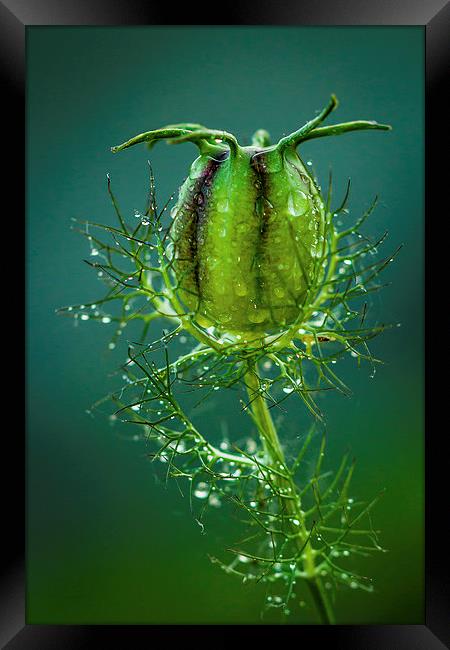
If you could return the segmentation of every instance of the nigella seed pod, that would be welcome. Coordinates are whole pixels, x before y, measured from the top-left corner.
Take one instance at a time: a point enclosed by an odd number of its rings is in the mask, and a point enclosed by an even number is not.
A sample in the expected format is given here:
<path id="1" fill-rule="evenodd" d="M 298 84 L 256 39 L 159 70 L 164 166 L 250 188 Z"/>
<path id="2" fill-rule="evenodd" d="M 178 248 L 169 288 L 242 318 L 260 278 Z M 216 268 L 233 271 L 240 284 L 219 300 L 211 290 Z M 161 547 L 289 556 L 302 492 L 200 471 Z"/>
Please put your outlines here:
<path id="1" fill-rule="evenodd" d="M 250 146 L 240 146 L 232 134 L 189 123 L 172 125 L 142 134 L 113 149 L 118 151 L 140 142 L 146 142 L 151 146 L 159 139 L 167 139 L 170 143 L 195 142 L 201 154 L 193 163 L 187 178 L 180 189 L 172 229 L 174 264 L 181 299 L 201 325 L 212 325 L 230 332 L 270 332 L 301 320 L 303 307 L 319 285 L 323 259 L 326 253 L 324 236 L 326 209 L 318 187 L 297 153 L 297 146 L 306 140 L 361 129 L 390 129 L 387 125 L 364 121 L 353 122 L 325 127 L 317 127 L 338 104 L 333 95 L 326 108 L 315 118 L 293 133 L 283 138 L 275 145 L 270 145 L 269 134 L 261 129 L 255 132 Z"/>
<path id="2" fill-rule="evenodd" d="M 314 280 L 315 261 L 323 243 L 324 206 L 316 185 L 294 150 L 250 146 L 222 151 L 213 156 L 207 151 L 193 163 L 190 175 L 180 190 L 173 232 L 175 247 L 175 269 L 180 282 L 181 296 L 190 309 L 203 317 L 205 324 L 215 324 L 230 331 L 265 331 L 290 323 L 298 316 L 309 286 Z"/>

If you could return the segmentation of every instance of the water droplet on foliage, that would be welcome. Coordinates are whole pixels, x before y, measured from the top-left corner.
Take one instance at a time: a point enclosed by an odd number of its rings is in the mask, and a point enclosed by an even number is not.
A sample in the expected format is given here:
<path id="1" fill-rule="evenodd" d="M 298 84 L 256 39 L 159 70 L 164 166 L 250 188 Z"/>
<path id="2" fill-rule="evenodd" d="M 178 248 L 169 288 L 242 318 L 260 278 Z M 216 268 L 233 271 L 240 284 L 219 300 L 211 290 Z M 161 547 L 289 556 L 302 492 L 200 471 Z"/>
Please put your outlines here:
<path id="1" fill-rule="evenodd" d="M 204 499 L 208 496 L 209 492 L 209 488 L 207 484 L 203 482 L 199 482 L 196 487 L 194 491 L 194 496 L 200 499 Z"/>

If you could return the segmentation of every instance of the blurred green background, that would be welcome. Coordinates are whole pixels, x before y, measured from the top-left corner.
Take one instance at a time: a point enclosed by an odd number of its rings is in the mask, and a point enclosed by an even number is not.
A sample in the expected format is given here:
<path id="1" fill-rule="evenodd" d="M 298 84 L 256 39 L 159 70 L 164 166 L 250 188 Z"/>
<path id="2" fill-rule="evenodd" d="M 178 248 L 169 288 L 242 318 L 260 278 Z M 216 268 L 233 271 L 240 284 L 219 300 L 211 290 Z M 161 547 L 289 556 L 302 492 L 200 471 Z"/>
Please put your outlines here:
<path id="1" fill-rule="evenodd" d="M 106 173 L 110 172 L 114 189 L 127 217 L 144 206 L 147 193 L 147 159 L 151 156 L 161 203 L 179 187 L 196 152 L 192 145 L 177 147 L 158 146 L 150 153 L 140 146 L 113 157 L 108 148 L 135 134 L 173 122 L 192 121 L 231 131 L 244 143 L 256 128 L 267 128 L 275 140 L 305 123 L 336 93 L 341 103 L 332 120 L 372 119 L 393 124 L 393 131 L 357 133 L 305 143 L 299 154 L 312 163 L 324 188 L 331 165 L 339 202 L 348 176 L 352 178 L 351 217 L 358 216 L 377 193 L 381 202 L 364 231 L 374 236 L 390 230 L 383 255 L 404 242 L 403 251 L 384 276 L 392 284 L 373 300 L 373 317 L 403 324 L 374 341 L 372 351 L 387 362 L 370 378 L 370 368 L 344 364 L 343 375 L 354 391 L 352 399 L 328 394 L 322 405 L 328 418 L 329 442 L 328 466 L 335 466 L 348 445 L 358 460 L 352 495 L 368 499 L 384 487 L 388 490 L 374 512 L 375 527 L 382 530 L 381 542 L 390 552 L 362 560 L 361 571 L 375 579 L 376 593 L 340 591 L 336 611 L 340 623 L 423 623 L 424 456 L 423 451 L 423 232 L 424 34 L 420 27 L 158 27 L 117 28 L 27 27 L 27 282 L 28 288 L 27 623 L 259 623 L 265 587 L 243 585 L 210 564 L 206 554 L 219 555 L 238 535 L 226 512 L 218 510 L 203 536 L 175 485 L 162 483 L 160 469 L 147 462 L 145 443 L 132 441 L 105 417 L 90 417 L 85 410 L 115 386 L 111 374 L 125 358 L 127 329 L 113 353 L 106 347 L 112 332 L 107 325 L 75 322 L 55 315 L 56 307 L 99 299 L 103 290 L 91 269 L 81 261 L 90 255 L 86 240 L 70 230 L 70 217 L 112 223 L 114 218 L 106 190 Z M 199 410 L 196 421 L 201 428 L 252 427 L 240 417 L 238 402 L 217 399 L 212 410 Z M 282 435 L 293 435 L 303 408 L 290 400 L 291 414 Z M 293 609 L 290 623 L 317 622 L 313 609 Z"/>

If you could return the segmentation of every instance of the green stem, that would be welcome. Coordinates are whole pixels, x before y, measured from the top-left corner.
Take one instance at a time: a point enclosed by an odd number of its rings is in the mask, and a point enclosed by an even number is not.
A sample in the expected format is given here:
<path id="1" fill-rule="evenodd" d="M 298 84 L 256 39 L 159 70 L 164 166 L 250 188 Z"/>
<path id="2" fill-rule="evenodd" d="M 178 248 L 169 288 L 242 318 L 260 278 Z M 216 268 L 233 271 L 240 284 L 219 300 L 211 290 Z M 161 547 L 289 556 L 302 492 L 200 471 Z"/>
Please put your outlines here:
<path id="1" fill-rule="evenodd" d="M 320 615 L 322 621 L 327 624 L 335 624 L 334 615 L 330 601 L 323 587 L 320 577 L 316 576 L 315 580 L 308 580 L 308 585 L 312 596 Z"/>
<path id="2" fill-rule="evenodd" d="M 305 141 L 321 137 L 340 135 L 348 132 L 362 130 L 391 130 L 392 128 L 390 125 L 380 124 L 374 121 L 359 120 L 351 122 L 332 125 L 325 127 L 320 127 L 309 131 L 299 139 L 298 144 Z"/>
<path id="3" fill-rule="evenodd" d="M 304 514 L 301 508 L 300 497 L 292 475 L 288 468 L 278 435 L 265 399 L 260 391 L 260 379 L 256 364 L 249 367 L 245 377 L 245 381 L 251 402 L 251 410 L 267 455 L 267 465 L 280 469 L 279 462 L 283 468 L 283 473 L 287 478 L 274 474 L 274 480 L 280 489 L 286 490 L 296 498 L 285 499 L 285 507 L 288 514 L 290 533 L 295 535 L 297 548 L 301 551 L 305 573 L 307 574 L 307 583 L 323 624 L 334 624 L 334 617 L 331 604 L 316 570 L 315 561 L 315 551 L 311 545 L 310 534 L 306 526 Z M 294 524 L 295 519 L 300 525 Z"/>
<path id="4" fill-rule="evenodd" d="M 295 147 L 305 138 L 307 134 L 325 120 L 328 115 L 337 107 L 338 103 L 337 99 L 335 95 L 331 95 L 330 101 L 326 107 L 314 118 L 301 127 L 301 128 L 280 140 L 277 146 L 279 150 L 285 149 L 288 147 Z"/>
<path id="5" fill-rule="evenodd" d="M 222 141 L 227 143 L 230 149 L 230 154 L 234 155 L 238 153 L 239 147 L 237 140 L 233 135 L 227 132 L 218 130 L 202 128 L 181 128 L 168 127 L 150 131 L 139 134 L 119 145 L 111 147 L 112 153 L 116 153 L 137 144 L 144 143 L 152 145 L 158 140 L 165 139 L 174 144 L 191 141 L 199 147 L 202 153 L 217 152 L 221 148 L 211 144 L 211 140 Z"/>

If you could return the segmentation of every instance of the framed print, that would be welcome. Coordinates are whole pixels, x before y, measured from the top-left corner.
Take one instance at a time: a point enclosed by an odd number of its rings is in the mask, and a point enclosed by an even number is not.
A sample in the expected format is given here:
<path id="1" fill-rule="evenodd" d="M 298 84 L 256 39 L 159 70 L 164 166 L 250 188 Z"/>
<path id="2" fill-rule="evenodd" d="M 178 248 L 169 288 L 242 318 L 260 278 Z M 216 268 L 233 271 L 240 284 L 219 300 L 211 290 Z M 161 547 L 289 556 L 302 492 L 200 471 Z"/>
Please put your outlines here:
<path id="1" fill-rule="evenodd" d="M 94 647 L 111 635 L 120 642 L 146 643 L 155 629 L 204 626 L 260 626 L 353 648 L 440 649 L 449 641 L 444 583 L 440 565 L 445 542 L 441 524 L 445 498 L 442 445 L 427 413 L 436 411 L 438 388 L 430 368 L 436 337 L 429 337 L 430 300 L 436 215 L 442 213 L 439 158 L 449 19 L 446 3 L 392 3 L 389 8 L 349 2 L 302 7 L 301 3 L 233 7 L 228 24 L 171 24 L 163 8 L 137 2 L 87 5 L 2 2 L 2 58 L 6 104 L 4 151 L 8 158 L 7 195 L 15 198 L 13 212 L 25 211 L 26 435 L 7 436 L 8 464 L 18 464 L 7 484 L 11 550 L 4 558 L 2 642 L 8 647 Z M 17 225 L 6 233 L 15 250 L 22 249 Z"/>

